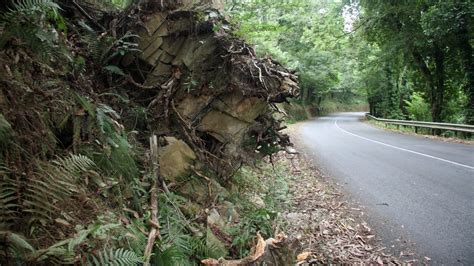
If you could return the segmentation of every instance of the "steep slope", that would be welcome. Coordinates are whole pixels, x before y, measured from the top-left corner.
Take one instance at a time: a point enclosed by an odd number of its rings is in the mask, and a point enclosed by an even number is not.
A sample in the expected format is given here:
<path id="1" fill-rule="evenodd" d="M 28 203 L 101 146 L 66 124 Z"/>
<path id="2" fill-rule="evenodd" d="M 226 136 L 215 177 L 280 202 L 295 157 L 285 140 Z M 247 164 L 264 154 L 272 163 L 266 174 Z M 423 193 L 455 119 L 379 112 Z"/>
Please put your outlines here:
<path id="1" fill-rule="evenodd" d="M 1 162 L 0 205 L 0 263 L 61 264 L 65 263 L 88 264 L 152 262 L 157 265 L 183 263 L 194 264 L 207 257 L 235 257 L 248 253 L 252 239 L 247 239 L 240 245 L 246 252 L 237 253 L 233 237 L 239 234 L 241 218 L 250 210 L 259 210 L 259 206 L 247 200 L 253 195 L 239 195 L 234 176 L 241 173 L 240 167 L 277 151 L 290 143 L 288 137 L 279 132 L 282 128 L 273 114 L 278 111 L 274 104 L 297 95 L 298 87 L 295 75 L 269 58 L 257 59 L 252 48 L 232 35 L 232 28 L 218 11 L 223 7 L 218 1 L 166 1 L 135 4 L 123 11 L 105 11 L 95 3 L 80 1 L 24 0 L 11 4 L 8 10 L 2 12 L 0 27 L 0 112 Z M 272 232 L 266 232 L 264 237 L 270 237 Z"/>

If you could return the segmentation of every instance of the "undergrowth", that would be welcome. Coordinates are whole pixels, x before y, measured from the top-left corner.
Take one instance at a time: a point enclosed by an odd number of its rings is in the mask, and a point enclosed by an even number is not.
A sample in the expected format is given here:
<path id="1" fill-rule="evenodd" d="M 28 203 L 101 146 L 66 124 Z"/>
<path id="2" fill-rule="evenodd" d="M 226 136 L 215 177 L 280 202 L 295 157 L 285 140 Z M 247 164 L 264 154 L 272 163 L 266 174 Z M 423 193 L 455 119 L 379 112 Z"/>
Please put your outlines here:
<path id="1" fill-rule="evenodd" d="M 279 164 L 273 166 L 267 162 L 262 162 L 258 168 L 243 167 L 238 174 L 233 178 L 236 185 L 232 191 L 233 192 L 234 202 L 239 202 L 238 208 L 242 217 L 241 221 L 234 227 L 230 230 L 233 240 L 232 244 L 240 258 L 248 255 L 254 243 L 255 238 L 258 232 L 265 238 L 269 238 L 274 236 L 284 230 L 284 221 L 280 220 L 278 211 L 287 203 L 289 190 L 288 183 L 289 175 L 286 166 Z"/>

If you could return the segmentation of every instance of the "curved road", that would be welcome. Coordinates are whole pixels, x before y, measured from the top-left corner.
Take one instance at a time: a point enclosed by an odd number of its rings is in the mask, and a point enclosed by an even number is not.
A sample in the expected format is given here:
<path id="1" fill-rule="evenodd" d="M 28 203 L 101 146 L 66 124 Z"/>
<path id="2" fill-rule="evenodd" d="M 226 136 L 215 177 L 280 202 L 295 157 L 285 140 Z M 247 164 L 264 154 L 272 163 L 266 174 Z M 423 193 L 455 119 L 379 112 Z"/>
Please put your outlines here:
<path id="1" fill-rule="evenodd" d="M 386 245 L 395 246 L 395 250 L 401 250 L 404 242 L 422 256 L 428 256 L 434 264 L 453 264 L 474 265 L 474 145 L 457 144 L 433 140 L 422 137 L 405 135 L 382 130 L 361 121 L 364 117 L 364 113 L 338 113 L 303 123 L 297 130 L 306 152 L 312 155 L 313 161 L 345 187 L 351 197 L 367 208 L 367 219 L 377 231 Z"/>

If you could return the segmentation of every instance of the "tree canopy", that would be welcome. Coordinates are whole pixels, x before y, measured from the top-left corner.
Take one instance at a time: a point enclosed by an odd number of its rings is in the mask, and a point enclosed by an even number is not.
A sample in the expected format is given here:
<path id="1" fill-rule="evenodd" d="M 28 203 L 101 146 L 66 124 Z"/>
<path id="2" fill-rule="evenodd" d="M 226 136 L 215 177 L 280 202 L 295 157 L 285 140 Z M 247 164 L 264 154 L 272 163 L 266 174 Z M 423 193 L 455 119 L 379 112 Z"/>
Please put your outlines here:
<path id="1" fill-rule="evenodd" d="M 271 54 L 298 71 L 302 87 L 301 104 L 319 107 L 325 99 L 335 97 L 340 105 L 350 105 L 351 101 L 362 96 L 369 102 L 371 114 L 388 118 L 428 120 L 474 124 L 474 71 L 472 55 L 474 5 L 469 1 L 435 1 L 431 0 L 401 1 L 375 1 L 371 0 L 351 1 L 337 1 L 333 0 L 317 1 L 290 0 L 284 1 L 249 0 L 245 1 L 228 1 L 228 11 L 240 26 L 241 33 L 254 43 L 260 54 Z"/>

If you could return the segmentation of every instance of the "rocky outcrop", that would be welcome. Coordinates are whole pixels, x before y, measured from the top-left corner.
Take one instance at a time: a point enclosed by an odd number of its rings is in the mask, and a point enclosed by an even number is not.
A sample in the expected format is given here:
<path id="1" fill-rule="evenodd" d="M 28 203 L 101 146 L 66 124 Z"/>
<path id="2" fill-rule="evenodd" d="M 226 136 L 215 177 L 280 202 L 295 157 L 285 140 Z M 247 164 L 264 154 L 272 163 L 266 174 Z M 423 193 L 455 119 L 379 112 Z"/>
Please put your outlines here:
<path id="1" fill-rule="evenodd" d="M 274 103 L 284 102 L 287 97 L 292 97 L 298 95 L 298 87 L 295 75 L 270 58 L 257 59 L 253 48 L 232 35 L 230 26 L 220 14 L 223 8 L 222 2 L 217 0 L 206 0 L 196 1 L 184 0 L 182 1 L 164 1 L 163 6 L 157 6 L 143 18 L 143 25 L 135 29 L 139 35 L 139 47 L 143 52 L 135 60 L 139 66 L 135 79 L 141 79 L 145 87 L 151 89 L 144 93 L 148 98 L 151 90 L 156 90 L 159 94 L 148 106 L 153 109 L 155 121 L 153 127 L 156 132 L 168 132 L 186 142 L 201 161 L 205 162 L 207 167 L 223 178 L 232 175 L 242 162 L 277 150 L 279 146 L 289 145 L 288 138 L 279 132 L 279 122 L 273 118 Z M 164 171 L 167 176 L 184 173 L 181 166 L 176 169 Z M 130 67 L 134 60 L 129 58 L 123 62 Z M 169 129 L 181 129 L 172 133 Z"/>
<path id="2" fill-rule="evenodd" d="M 160 168 L 160 174 L 166 181 L 171 182 L 176 182 L 176 179 L 180 177 L 189 175 L 192 166 L 192 162 L 196 159 L 196 155 L 188 145 L 184 142 L 173 137 L 164 137 L 167 144 L 159 149 L 159 157 L 158 157 Z"/>

